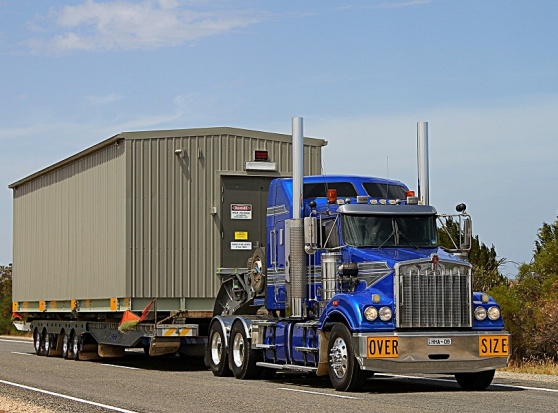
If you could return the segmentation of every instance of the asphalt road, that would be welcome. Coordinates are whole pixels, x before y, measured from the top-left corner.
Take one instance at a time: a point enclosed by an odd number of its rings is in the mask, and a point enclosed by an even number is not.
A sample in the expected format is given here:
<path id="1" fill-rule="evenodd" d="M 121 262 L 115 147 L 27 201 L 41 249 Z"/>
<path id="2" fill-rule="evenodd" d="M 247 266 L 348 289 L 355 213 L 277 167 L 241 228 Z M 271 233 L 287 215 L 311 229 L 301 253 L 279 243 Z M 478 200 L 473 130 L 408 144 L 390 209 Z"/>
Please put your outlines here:
<path id="1" fill-rule="evenodd" d="M 95 361 L 73 361 L 35 356 L 31 342 L 0 338 L 0 396 L 5 395 L 59 412 L 201 412 L 348 412 L 437 412 L 470 412 L 489 411 L 493 413 L 556 412 L 558 399 L 558 378 L 505 373 L 498 373 L 492 386 L 482 392 L 466 392 L 461 390 L 451 376 L 408 377 L 388 375 L 377 375 L 369 379 L 362 393 L 340 393 L 331 388 L 328 380 L 304 375 L 278 375 L 273 380 L 243 381 L 232 378 L 216 378 L 199 362 L 188 361 L 178 357 L 150 358 L 138 352 L 129 352 L 124 359 Z"/>

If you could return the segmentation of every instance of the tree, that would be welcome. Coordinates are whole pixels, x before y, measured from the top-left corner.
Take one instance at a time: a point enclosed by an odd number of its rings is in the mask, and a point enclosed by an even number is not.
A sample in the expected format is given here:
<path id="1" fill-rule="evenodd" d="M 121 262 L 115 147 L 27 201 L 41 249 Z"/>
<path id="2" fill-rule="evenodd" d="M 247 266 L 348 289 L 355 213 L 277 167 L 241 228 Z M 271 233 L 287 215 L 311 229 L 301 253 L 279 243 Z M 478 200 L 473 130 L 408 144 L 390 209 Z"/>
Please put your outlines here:
<path id="1" fill-rule="evenodd" d="M 11 319 L 12 313 L 12 266 L 11 264 L 7 266 L 0 266 L 0 334 L 8 334 L 12 329 L 12 323 Z"/>
<path id="2" fill-rule="evenodd" d="M 544 223 L 538 232 L 531 262 L 522 264 L 519 268 L 516 285 L 511 288 L 498 288 L 493 291 L 493 295 L 501 305 L 507 331 L 511 332 L 514 351 L 514 358 L 519 361 L 527 359 L 543 360 L 552 359 L 558 362 L 558 220 L 551 224 Z"/>
<path id="3" fill-rule="evenodd" d="M 488 291 L 499 285 L 506 285 L 508 281 L 499 271 L 500 266 L 505 263 L 505 258 L 498 259 L 494 244 L 489 249 L 484 243 L 480 242 L 479 237 L 475 236 L 472 240 L 471 248 L 469 252 L 468 259 L 473 267 L 473 291 Z M 458 222 L 449 217 L 445 223 L 445 228 L 439 228 L 438 231 L 439 244 L 442 248 L 455 249 L 457 245 L 453 244 L 458 242 L 460 230 Z"/>

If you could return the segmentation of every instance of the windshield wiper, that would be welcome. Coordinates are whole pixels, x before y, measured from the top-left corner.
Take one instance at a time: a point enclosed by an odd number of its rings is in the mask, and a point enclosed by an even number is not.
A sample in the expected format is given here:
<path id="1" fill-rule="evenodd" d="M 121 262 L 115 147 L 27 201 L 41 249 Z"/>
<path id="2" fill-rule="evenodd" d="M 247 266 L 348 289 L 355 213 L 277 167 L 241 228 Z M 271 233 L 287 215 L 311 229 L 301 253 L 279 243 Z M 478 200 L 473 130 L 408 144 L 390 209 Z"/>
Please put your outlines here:
<path id="1" fill-rule="evenodd" d="M 399 231 L 397 223 L 393 218 L 392 221 L 392 226 L 393 230 L 390 234 L 378 248 L 382 248 L 393 236 L 394 238 L 394 246 L 399 244 Z"/>

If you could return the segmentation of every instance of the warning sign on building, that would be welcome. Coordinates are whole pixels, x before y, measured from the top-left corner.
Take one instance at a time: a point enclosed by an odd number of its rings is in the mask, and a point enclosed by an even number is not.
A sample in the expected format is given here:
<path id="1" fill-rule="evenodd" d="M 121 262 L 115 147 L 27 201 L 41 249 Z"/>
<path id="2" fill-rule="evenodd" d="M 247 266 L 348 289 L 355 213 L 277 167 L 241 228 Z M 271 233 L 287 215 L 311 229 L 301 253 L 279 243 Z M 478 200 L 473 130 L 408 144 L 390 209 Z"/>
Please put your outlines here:
<path id="1" fill-rule="evenodd" d="M 252 248 L 252 242 L 231 242 L 231 250 L 251 250 Z"/>
<path id="2" fill-rule="evenodd" d="M 252 205 L 250 204 L 231 204 L 231 219 L 242 220 L 251 220 L 252 218 Z"/>
<path id="3" fill-rule="evenodd" d="M 235 231 L 235 240 L 248 240 L 248 232 L 244 231 Z"/>

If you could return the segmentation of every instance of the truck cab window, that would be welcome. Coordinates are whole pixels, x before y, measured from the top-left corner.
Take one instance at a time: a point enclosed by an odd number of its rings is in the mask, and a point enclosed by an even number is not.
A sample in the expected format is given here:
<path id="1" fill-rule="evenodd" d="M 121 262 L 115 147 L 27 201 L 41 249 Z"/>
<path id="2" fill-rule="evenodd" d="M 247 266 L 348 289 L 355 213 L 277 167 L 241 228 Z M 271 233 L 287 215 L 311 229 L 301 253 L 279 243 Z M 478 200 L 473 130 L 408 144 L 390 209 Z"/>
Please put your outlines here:
<path id="1" fill-rule="evenodd" d="M 343 218 L 343 234 L 345 242 L 349 245 L 357 247 L 385 247 L 406 246 L 418 248 L 423 247 L 433 247 L 437 246 L 437 232 L 434 217 L 430 216 L 385 216 L 363 215 L 345 215 Z"/>

